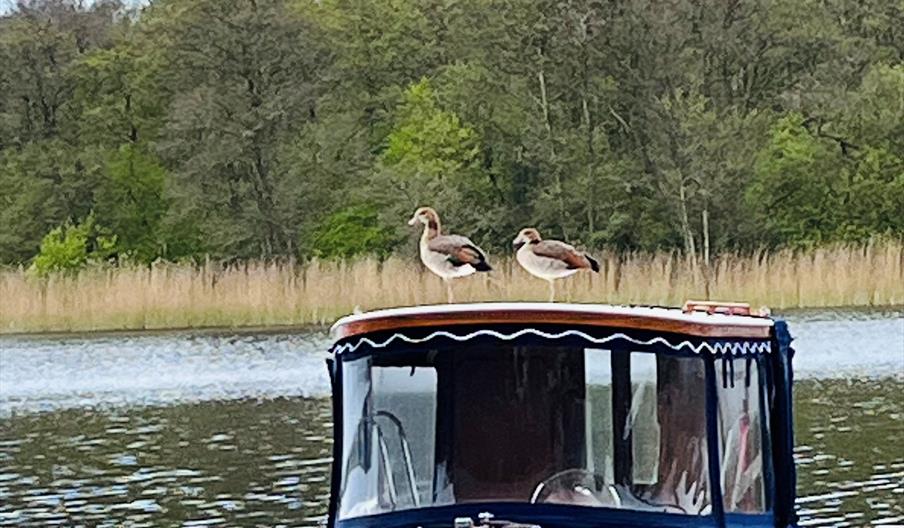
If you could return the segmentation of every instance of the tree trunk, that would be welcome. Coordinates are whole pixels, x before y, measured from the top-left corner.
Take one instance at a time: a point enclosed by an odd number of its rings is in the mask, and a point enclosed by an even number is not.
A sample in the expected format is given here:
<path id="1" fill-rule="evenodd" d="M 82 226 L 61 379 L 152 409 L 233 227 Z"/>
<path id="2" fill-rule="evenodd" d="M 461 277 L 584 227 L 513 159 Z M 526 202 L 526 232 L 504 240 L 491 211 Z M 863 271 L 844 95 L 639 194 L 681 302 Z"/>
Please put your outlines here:
<path id="1" fill-rule="evenodd" d="M 709 218 L 708 210 L 708 206 L 704 206 L 702 214 L 703 237 L 704 245 L 704 264 L 708 267 L 710 264 L 710 240 L 709 225 L 708 216 Z"/>
<path id="2" fill-rule="evenodd" d="M 588 230 L 592 235 L 595 231 L 595 217 L 594 212 L 596 208 L 595 186 L 593 180 L 593 168 L 595 164 L 595 151 L 593 145 L 593 126 L 586 95 L 587 85 L 585 67 L 585 77 L 584 82 L 585 92 L 582 96 L 582 106 L 586 129 L 588 158 L 586 166 L 587 172 L 587 197 L 588 197 L 586 210 L 588 222 Z"/>
<path id="3" fill-rule="evenodd" d="M 539 83 L 541 102 L 541 109 L 543 114 L 544 124 L 548 137 L 551 138 L 552 134 L 549 113 L 547 92 L 544 72 L 542 65 L 537 74 Z M 538 54 L 542 61 L 542 51 L 538 49 Z"/>
<path id="4" fill-rule="evenodd" d="M 684 234 L 685 252 L 690 261 L 692 267 L 692 271 L 695 277 L 698 275 L 698 263 L 695 242 L 693 232 L 690 225 L 689 216 L 687 205 L 687 194 L 685 182 L 683 177 L 681 177 L 679 187 L 679 205 L 682 229 Z"/>
<path id="5" fill-rule="evenodd" d="M 706 300 L 711 300 L 710 283 L 711 279 L 710 242 L 708 205 L 705 205 L 702 213 L 702 220 L 704 252 L 703 261 L 704 264 L 703 269 L 705 292 Z"/>
<path id="6" fill-rule="evenodd" d="M 537 48 L 537 53 L 540 60 L 540 66 L 537 75 L 539 84 L 541 103 L 541 108 L 543 116 L 544 126 L 546 130 L 550 161 L 553 171 L 555 186 L 555 192 L 557 197 L 558 213 L 561 219 L 565 219 L 565 211 L 563 195 L 563 187 L 560 173 L 556 163 L 557 157 L 555 147 L 553 143 L 553 138 L 551 122 L 549 110 L 548 98 L 545 74 L 542 63 L 544 57 L 542 49 Z M 561 224 L 563 238 L 568 238 L 564 225 L 565 224 Z"/>
<path id="7" fill-rule="evenodd" d="M 260 146 L 254 146 L 254 162 L 253 169 L 255 178 L 252 187 L 255 191 L 258 210 L 263 216 L 264 227 L 266 231 L 262 248 L 263 258 L 272 258 L 278 250 L 282 252 L 285 248 L 282 227 L 276 217 L 275 192 L 270 177 L 268 167 Z"/>

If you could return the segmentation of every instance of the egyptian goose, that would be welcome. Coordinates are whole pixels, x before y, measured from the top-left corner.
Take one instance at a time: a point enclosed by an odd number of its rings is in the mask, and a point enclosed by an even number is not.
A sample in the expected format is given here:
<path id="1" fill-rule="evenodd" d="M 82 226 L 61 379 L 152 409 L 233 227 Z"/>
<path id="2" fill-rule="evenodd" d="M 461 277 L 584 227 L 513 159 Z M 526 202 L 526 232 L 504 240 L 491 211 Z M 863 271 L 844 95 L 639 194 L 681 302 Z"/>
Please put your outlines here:
<path id="1" fill-rule="evenodd" d="M 453 303 L 453 294 L 450 279 L 471 275 L 477 271 L 486 272 L 492 269 L 488 262 L 484 252 L 466 237 L 458 235 L 442 235 L 439 218 L 436 211 L 429 207 L 422 207 L 417 209 L 408 224 L 413 226 L 420 221 L 424 226 L 424 230 L 420 240 L 420 257 L 426 267 L 445 281 L 447 289 L 448 302 Z"/>
<path id="2" fill-rule="evenodd" d="M 516 250 L 516 258 L 520 265 L 531 274 L 549 282 L 550 290 L 549 302 L 554 302 L 555 292 L 554 280 L 567 277 L 582 269 L 589 269 L 595 272 L 599 272 L 599 265 L 597 261 L 585 253 L 577 251 L 573 246 L 556 240 L 543 240 L 537 230 L 533 228 L 526 228 L 521 230 L 513 242 Z"/>

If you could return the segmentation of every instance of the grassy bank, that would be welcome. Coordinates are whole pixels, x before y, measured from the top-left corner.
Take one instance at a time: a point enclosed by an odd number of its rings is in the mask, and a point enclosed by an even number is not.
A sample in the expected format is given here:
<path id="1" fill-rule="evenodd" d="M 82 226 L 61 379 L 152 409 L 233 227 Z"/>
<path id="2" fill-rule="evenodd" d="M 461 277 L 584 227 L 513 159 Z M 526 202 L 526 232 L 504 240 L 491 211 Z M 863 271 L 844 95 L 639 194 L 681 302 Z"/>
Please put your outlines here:
<path id="1" fill-rule="evenodd" d="M 368 309 L 391 306 L 445 302 L 445 290 L 441 281 L 423 270 L 417 260 L 392 258 L 382 263 L 372 260 L 338 263 L 316 262 L 303 267 L 284 263 L 252 263 L 225 268 L 216 265 L 194 266 L 168 264 L 145 268 L 101 268 L 39 280 L 20 270 L 0 271 L 0 332 L 79 331 L 95 330 L 290 325 L 329 322 L 357 307 Z M 685 259 L 675 254 L 598 254 L 602 267 L 600 275 L 585 273 L 559 282 L 558 301 L 677 305 L 688 299 L 741 300 L 774 308 L 898 305 L 904 303 L 904 243 L 886 242 L 862 246 L 835 246 L 803 252 L 784 251 L 751 255 L 728 254 L 717 259 L 708 272 L 695 272 Z M 455 281 L 457 301 L 514 300 L 546 300 L 546 283 L 528 276 L 511 260 L 495 258 L 496 272 Z"/>

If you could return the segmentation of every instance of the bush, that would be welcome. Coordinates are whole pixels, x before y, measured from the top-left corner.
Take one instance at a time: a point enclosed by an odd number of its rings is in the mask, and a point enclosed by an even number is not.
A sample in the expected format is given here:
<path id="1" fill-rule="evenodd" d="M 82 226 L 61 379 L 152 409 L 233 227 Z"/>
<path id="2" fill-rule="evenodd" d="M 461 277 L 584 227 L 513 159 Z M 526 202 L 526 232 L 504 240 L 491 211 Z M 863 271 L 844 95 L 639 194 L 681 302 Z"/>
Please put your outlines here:
<path id="1" fill-rule="evenodd" d="M 39 276 L 45 276 L 54 272 L 71 272 L 79 270 L 92 261 L 105 261 L 115 254 L 116 240 L 116 235 L 107 236 L 100 234 L 100 230 L 95 224 L 93 215 L 89 215 L 82 223 L 75 225 L 68 221 L 63 225 L 53 229 L 43 237 L 38 255 L 34 259 L 29 269 L 33 273 Z"/>
<path id="2" fill-rule="evenodd" d="M 87 262 L 87 246 L 88 232 L 86 224 L 75 226 L 68 222 L 62 226 L 55 228 L 43 237 L 38 255 L 34 259 L 30 269 L 41 277 L 53 272 L 65 271 L 72 271 L 82 268 Z"/>
<path id="3" fill-rule="evenodd" d="M 339 211 L 327 217 L 314 233 L 312 238 L 313 254 L 319 258 L 349 258 L 363 254 L 375 254 L 385 258 L 391 251 L 394 240 L 391 233 L 380 226 L 377 211 L 369 206 L 354 206 Z"/>

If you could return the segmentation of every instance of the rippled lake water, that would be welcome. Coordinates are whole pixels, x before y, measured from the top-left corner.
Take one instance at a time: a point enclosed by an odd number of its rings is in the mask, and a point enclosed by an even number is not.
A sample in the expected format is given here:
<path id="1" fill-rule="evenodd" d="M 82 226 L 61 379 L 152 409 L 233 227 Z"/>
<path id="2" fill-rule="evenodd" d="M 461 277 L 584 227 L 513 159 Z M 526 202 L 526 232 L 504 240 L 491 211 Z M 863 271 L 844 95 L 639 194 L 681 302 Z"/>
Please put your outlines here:
<path id="1" fill-rule="evenodd" d="M 324 362 L 328 340 L 322 330 L 293 335 L 221 335 L 184 333 L 96 337 L 0 338 L 0 526 L 318 526 L 328 501 L 332 427 Z M 797 450 L 801 526 L 904 525 L 904 314 L 898 310 L 788 313 L 795 340 Z"/>

